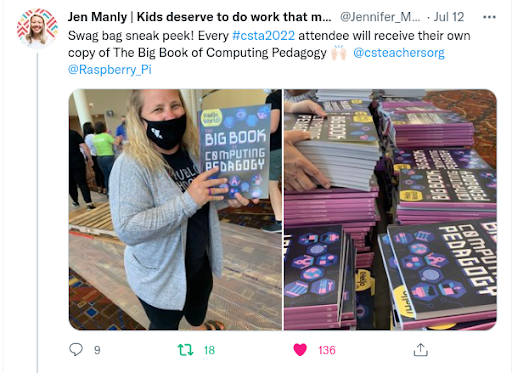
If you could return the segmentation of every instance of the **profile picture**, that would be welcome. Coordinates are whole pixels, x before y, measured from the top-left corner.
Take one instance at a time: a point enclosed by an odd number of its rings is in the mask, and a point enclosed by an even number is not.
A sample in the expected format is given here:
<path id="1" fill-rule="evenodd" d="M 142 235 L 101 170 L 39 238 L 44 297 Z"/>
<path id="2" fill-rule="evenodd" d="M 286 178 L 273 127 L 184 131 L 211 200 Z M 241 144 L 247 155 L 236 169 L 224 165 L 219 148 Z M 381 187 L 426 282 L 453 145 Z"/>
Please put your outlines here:
<path id="1" fill-rule="evenodd" d="M 20 18 L 17 25 L 17 36 L 24 45 L 32 49 L 44 49 L 53 43 L 58 33 L 58 26 L 55 17 L 47 10 L 39 8 L 35 8 L 25 12 Z"/>

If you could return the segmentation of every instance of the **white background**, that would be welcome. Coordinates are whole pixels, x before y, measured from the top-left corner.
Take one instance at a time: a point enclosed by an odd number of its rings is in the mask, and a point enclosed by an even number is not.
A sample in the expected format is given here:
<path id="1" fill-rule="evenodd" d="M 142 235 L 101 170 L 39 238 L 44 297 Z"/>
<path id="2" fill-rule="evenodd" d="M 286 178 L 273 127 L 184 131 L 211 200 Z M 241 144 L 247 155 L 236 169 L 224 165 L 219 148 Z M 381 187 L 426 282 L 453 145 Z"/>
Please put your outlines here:
<path id="1" fill-rule="evenodd" d="M 35 372 L 39 362 L 39 372 L 168 371 L 184 370 L 247 371 L 298 369 L 302 371 L 354 369 L 379 372 L 403 371 L 428 372 L 432 370 L 473 372 L 488 371 L 492 365 L 502 372 L 511 371 L 511 279 L 510 196 L 511 174 L 510 151 L 511 129 L 511 10 L 509 1 L 347 2 L 261 1 L 250 3 L 210 1 L 166 2 L 161 5 L 133 1 L 43 2 L 5 2 L 2 6 L 2 187 L 2 322 L 1 359 L 3 372 Z M 371 88 L 490 89 L 498 98 L 498 143 L 500 179 L 498 215 L 500 230 L 498 324 L 486 332 L 312 332 L 95 332 L 75 331 L 68 322 L 68 97 L 75 88 Z M 112 76 L 108 77 L 68 75 L 68 65 L 83 61 L 66 57 L 68 49 L 87 49 L 120 46 L 135 47 L 136 43 L 72 43 L 66 39 L 69 31 L 153 31 L 167 32 L 203 29 L 212 32 L 283 30 L 357 32 L 369 29 L 384 32 L 395 31 L 470 32 L 472 41 L 462 42 L 294 42 L 212 43 L 197 41 L 187 44 L 175 42 L 171 46 L 231 48 L 264 47 L 330 49 L 343 43 L 348 52 L 347 61 L 332 61 L 328 52 L 325 61 L 289 59 L 165 59 L 147 60 L 113 58 L 85 61 L 90 66 L 139 66 L 144 63 L 152 64 L 152 75 L 145 77 Z M 333 21 L 320 23 L 212 23 L 200 25 L 187 22 L 140 23 L 120 25 L 116 23 L 68 23 L 69 12 L 89 14 L 94 11 L 127 13 L 131 10 L 163 13 L 257 13 L 272 12 L 319 13 Z M 36 79 L 36 52 L 23 46 L 16 36 L 16 22 L 24 11 L 37 6 L 50 10 L 59 23 L 59 36 L 50 49 L 39 51 L 39 73 Z M 445 59 L 355 59 L 351 53 L 358 46 L 365 48 L 445 48 Z M 338 17 L 343 11 L 365 13 L 410 11 L 421 22 L 401 23 L 342 23 Z M 464 22 L 432 23 L 436 12 L 464 12 Z M 192 344 L 196 353 L 191 357 L 180 357 L 176 346 L 180 343 Z M 428 358 L 414 358 L 412 351 L 421 341 L 429 351 Z M 86 350 L 76 358 L 67 350 L 71 342 L 80 342 Z M 319 356 L 319 345 L 336 345 L 335 356 Z M 301 359 L 293 353 L 293 344 L 308 343 L 308 351 Z M 204 354 L 205 345 L 215 345 L 216 354 L 210 357 Z M 36 81 L 39 95 L 39 116 L 36 115 Z M 94 345 L 101 346 L 101 355 L 94 355 Z M 496 15 L 496 20 L 483 19 L 483 15 Z M 159 43 L 140 45 L 159 48 Z"/>

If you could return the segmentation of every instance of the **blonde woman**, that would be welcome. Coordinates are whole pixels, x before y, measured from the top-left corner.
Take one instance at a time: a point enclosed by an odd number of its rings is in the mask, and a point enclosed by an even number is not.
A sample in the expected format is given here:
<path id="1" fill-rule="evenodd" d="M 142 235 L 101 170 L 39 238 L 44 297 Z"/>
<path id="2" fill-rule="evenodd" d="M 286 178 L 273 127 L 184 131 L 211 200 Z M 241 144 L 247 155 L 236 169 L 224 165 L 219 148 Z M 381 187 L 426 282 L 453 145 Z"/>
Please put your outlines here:
<path id="1" fill-rule="evenodd" d="M 121 240 L 128 245 L 125 251 L 125 267 L 129 284 L 140 300 L 150 320 L 150 329 L 177 329 L 183 316 L 195 330 L 224 330 L 224 325 L 217 321 L 204 321 L 213 284 L 212 272 L 220 276 L 222 265 L 222 253 L 220 229 L 217 210 L 228 206 L 237 207 L 250 203 L 238 193 L 235 200 L 225 200 L 220 194 L 227 193 L 228 188 L 220 188 L 228 179 L 208 180 L 218 169 L 200 173 L 197 168 L 199 153 L 198 131 L 193 124 L 178 90 L 135 90 L 131 94 L 127 119 L 127 135 L 130 140 L 123 153 L 116 161 L 110 177 L 110 201 L 112 218 L 116 232 Z"/>
<path id="2" fill-rule="evenodd" d="M 47 35 L 46 30 L 46 25 L 43 17 L 38 14 L 34 14 L 30 19 L 30 29 L 23 40 L 24 45 L 30 48 L 35 49 L 41 49 L 46 47 L 51 44 L 53 39 Z"/>

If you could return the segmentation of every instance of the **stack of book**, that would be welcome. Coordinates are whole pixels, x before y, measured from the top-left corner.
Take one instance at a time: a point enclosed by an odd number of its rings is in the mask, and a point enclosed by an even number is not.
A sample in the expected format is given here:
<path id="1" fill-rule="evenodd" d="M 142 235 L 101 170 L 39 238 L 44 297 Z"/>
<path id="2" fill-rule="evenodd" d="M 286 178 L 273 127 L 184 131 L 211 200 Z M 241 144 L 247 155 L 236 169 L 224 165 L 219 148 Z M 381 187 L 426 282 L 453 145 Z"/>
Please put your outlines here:
<path id="1" fill-rule="evenodd" d="M 489 169 L 491 168 L 474 149 L 412 149 L 408 150 L 398 149 L 393 149 L 390 159 L 390 165 L 394 177 L 398 177 L 401 170 L 408 169 L 425 169 L 429 170 L 434 169 Z"/>
<path id="2" fill-rule="evenodd" d="M 458 114 L 449 112 L 434 112 L 400 113 L 392 112 L 387 120 L 389 121 L 389 131 L 384 131 L 389 133 L 390 140 L 396 148 L 405 149 L 455 147 L 469 147 L 473 145 L 473 136 L 474 130 L 473 123 L 469 122 Z"/>
<path id="3" fill-rule="evenodd" d="M 285 227 L 314 226 L 329 224 L 342 224 L 345 232 L 350 234 L 358 253 L 367 252 L 371 250 L 369 243 L 372 229 L 380 219 L 375 200 L 380 192 L 376 177 L 372 176 L 370 184 L 370 190 L 366 192 L 347 188 L 335 188 L 325 189 L 319 188 L 307 192 L 285 191 L 284 196 Z M 367 264 L 362 259 L 370 259 L 363 256 L 358 260 L 361 265 Z"/>
<path id="4" fill-rule="evenodd" d="M 407 169 L 401 170 L 398 190 L 396 212 L 396 220 L 400 225 L 415 224 L 425 224 L 438 222 L 496 216 L 497 207 L 496 203 L 497 191 L 497 171 L 492 169 L 453 169 L 449 170 Z"/>
<path id="5" fill-rule="evenodd" d="M 347 113 L 329 113 L 326 118 L 319 117 L 309 114 L 285 114 L 285 130 L 309 131 L 311 134 L 310 141 L 303 141 L 296 143 L 296 147 L 312 162 L 317 166 L 330 181 L 333 186 L 349 188 L 365 191 L 370 191 L 370 180 L 372 176 L 377 162 L 382 157 L 377 133 L 371 116 L 366 114 L 345 112 Z"/>
<path id="6" fill-rule="evenodd" d="M 411 100 L 421 101 L 426 94 L 426 89 L 373 89 L 373 97 L 379 97 L 384 100 L 388 101 L 402 101 L 406 99 Z"/>
<path id="7" fill-rule="evenodd" d="M 354 89 L 350 90 L 336 89 L 319 89 L 316 94 L 318 101 L 348 100 L 358 99 L 361 100 L 369 100 L 373 90 L 371 89 Z"/>
<path id="8" fill-rule="evenodd" d="M 402 330 L 428 328 L 435 330 L 482 330 L 491 328 L 496 321 L 497 271 L 496 248 L 497 223 L 495 218 L 484 218 L 475 220 L 459 221 L 403 227 L 399 226 L 388 226 L 388 235 L 379 235 L 379 245 L 389 284 L 393 308 L 393 329 Z"/>
<path id="9" fill-rule="evenodd" d="M 284 271 L 284 330 L 337 329 L 344 327 L 352 327 L 356 326 L 355 303 L 355 249 L 350 238 L 339 225 L 330 226 L 299 228 L 286 228 L 284 235 L 285 258 Z"/>

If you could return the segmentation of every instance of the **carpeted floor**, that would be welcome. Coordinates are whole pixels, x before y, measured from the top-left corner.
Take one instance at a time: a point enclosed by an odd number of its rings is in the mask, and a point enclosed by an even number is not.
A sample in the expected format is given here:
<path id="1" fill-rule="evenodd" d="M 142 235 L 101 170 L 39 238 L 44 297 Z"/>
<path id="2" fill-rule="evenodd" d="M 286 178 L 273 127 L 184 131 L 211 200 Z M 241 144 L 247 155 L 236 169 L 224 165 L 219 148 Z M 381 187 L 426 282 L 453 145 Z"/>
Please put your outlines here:
<path id="1" fill-rule="evenodd" d="M 475 143 L 474 147 L 481 156 L 491 167 L 496 168 L 497 162 L 496 152 L 497 134 L 497 125 L 496 98 L 493 93 L 487 90 L 450 90 L 448 91 L 432 91 L 428 93 L 424 100 L 433 102 L 437 107 L 450 110 L 461 115 L 474 124 L 475 129 L 474 138 Z"/>
<path id="2" fill-rule="evenodd" d="M 120 308 L 115 305 L 110 299 L 93 287 L 93 286 L 71 269 L 69 269 L 69 319 L 72 326 L 77 329 L 86 330 L 144 330 L 144 328 Z M 220 221 L 258 229 L 269 223 L 274 219 L 271 205 L 269 200 L 261 200 L 260 204 L 236 209 L 228 208 L 219 212 Z M 84 210 L 85 203 L 81 203 L 82 207 L 77 208 L 72 206 L 70 201 L 70 217 L 74 216 Z M 96 193 L 92 193 L 94 202 L 106 202 L 106 198 L 102 195 Z"/>

